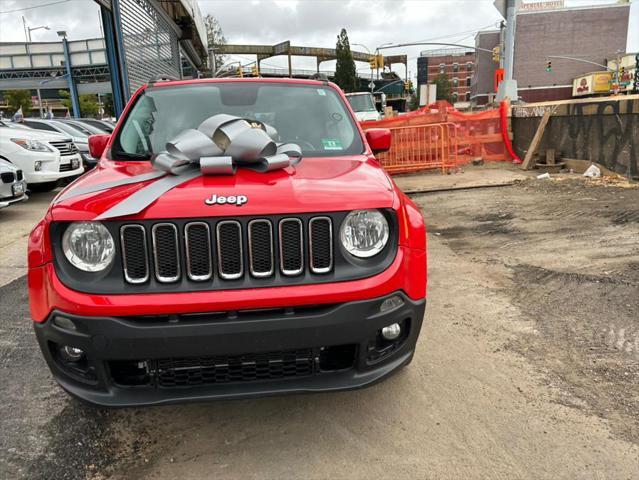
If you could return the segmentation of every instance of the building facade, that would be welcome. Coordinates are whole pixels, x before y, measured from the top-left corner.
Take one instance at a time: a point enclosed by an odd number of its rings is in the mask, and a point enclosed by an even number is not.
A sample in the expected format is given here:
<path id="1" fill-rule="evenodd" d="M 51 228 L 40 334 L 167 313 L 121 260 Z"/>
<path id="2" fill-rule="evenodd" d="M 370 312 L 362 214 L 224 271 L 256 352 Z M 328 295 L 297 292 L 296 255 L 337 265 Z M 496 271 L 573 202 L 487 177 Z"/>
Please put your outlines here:
<path id="1" fill-rule="evenodd" d="M 463 49 L 439 49 L 441 50 L 427 51 L 422 52 L 418 60 L 418 85 L 434 83 L 437 77 L 442 74 L 446 75 L 451 83 L 452 91 L 452 98 L 454 103 L 469 102 L 472 80 L 475 69 L 475 52 Z"/>
<path id="2" fill-rule="evenodd" d="M 477 34 L 475 38 L 475 45 L 478 49 L 476 53 L 475 68 L 471 86 L 470 102 L 475 105 L 485 105 L 492 102 L 495 96 L 494 79 L 496 70 L 500 65 L 494 61 L 492 53 L 484 50 L 491 50 L 500 44 L 500 31 L 496 31 L 482 31 Z"/>
<path id="3" fill-rule="evenodd" d="M 518 83 L 518 93 L 521 101 L 532 102 L 567 99 L 572 97 L 573 79 L 598 69 L 595 65 L 568 59 L 550 58 L 554 56 L 571 57 L 603 65 L 625 51 L 628 34 L 630 5 L 626 3 L 564 8 L 553 8 L 562 3 L 540 2 L 536 9 L 522 8 L 517 11 L 513 74 Z M 494 77 L 497 66 L 489 52 L 478 52 L 471 96 L 472 102 L 477 105 L 487 104 L 494 93 Z M 476 38 L 476 46 L 490 50 L 501 43 L 499 32 L 479 32 Z M 547 61 L 551 61 L 551 70 L 547 69 Z"/>

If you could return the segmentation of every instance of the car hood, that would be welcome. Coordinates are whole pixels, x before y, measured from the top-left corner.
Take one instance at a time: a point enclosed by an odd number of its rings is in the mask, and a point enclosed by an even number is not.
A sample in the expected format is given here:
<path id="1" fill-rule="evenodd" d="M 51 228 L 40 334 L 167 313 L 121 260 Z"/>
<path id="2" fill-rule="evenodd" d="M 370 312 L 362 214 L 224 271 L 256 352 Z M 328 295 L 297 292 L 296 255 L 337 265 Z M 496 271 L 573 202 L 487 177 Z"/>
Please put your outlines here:
<path id="1" fill-rule="evenodd" d="M 5 172 L 17 172 L 18 168 L 13 164 L 8 161 L 1 158 L 0 159 L 0 172 L 4 173 Z"/>
<path id="2" fill-rule="evenodd" d="M 328 158 L 305 158 L 296 166 L 265 173 L 240 168 L 235 175 L 200 176 L 170 190 L 135 217 L 141 219 L 282 214 L 295 213 L 341 211 L 369 208 L 398 208 L 399 200 L 391 180 L 375 160 L 362 155 Z M 150 182 L 116 187 L 99 192 L 72 197 L 55 204 L 52 208 L 53 219 L 58 221 L 91 220 L 123 200 Z M 71 191 L 76 188 L 127 178 L 151 171 L 150 162 L 120 162 L 102 161 L 96 168 L 68 187 Z M 248 200 L 241 206 L 230 204 L 208 204 L 204 202 L 213 196 L 244 196 Z"/>
<path id="3" fill-rule="evenodd" d="M 37 140 L 45 142 L 65 141 L 71 141 L 70 136 L 46 131 L 24 128 L 11 128 L 5 127 L 0 129 L 0 138 L 21 138 L 31 140 Z"/>

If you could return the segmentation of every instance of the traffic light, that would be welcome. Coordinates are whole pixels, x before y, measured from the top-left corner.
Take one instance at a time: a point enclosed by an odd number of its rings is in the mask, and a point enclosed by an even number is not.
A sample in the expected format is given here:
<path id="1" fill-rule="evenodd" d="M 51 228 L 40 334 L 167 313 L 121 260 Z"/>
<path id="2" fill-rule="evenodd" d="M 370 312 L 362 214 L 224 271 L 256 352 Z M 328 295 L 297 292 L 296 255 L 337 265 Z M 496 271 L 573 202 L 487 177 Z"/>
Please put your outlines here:
<path id="1" fill-rule="evenodd" d="M 237 76 L 239 77 L 243 77 L 243 69 L 240 65 L 240 67 L 237 67 Z"/>
<path id="2" fill-rule="evenodd" d="M 499 63 L 500 63 L 500 56 L 501 50 L 500 46 L 495 46 L 492 51 L 492 58 L 494 62 Z"/>
<path id="3" fill-rule="evenodd" d="M 406 91 L 410 91 L 410 82 L 406 81 L 408 82 L 404 82 L 404 88 Z"/>
<path id="4" fill-rule="evenodd" d="M 258 77 L 259 75 L 259 70 L 257 65 L 253 65 L 251 69 L 251 72 L 252 76 Z"/>
<path id="5" fill-rule="evenodd" d="M 623 66 L 621 66 L 619 70 L 619 74 L 620 78 L 624 76 L 625 72 L 625 67 Z"/>
<path id="6" fill-rule="evenodd" d="M 377 68 L 384 68 L 384 56 L 381 54 L 376 55 L 377 59 L 376 57 Z"/>
<path id="7" fill-rule="evenodd" d="M 547 72 L 552 72 L 552 63 L 549 59 L 547 62 L 546 69 Z"/>
<path id="8" fill-rule="evenodd" d="M 377 68 L 377 56 L 374 55 L 369 57 L 369 63 L 371 70 L 373 70 Z"/>

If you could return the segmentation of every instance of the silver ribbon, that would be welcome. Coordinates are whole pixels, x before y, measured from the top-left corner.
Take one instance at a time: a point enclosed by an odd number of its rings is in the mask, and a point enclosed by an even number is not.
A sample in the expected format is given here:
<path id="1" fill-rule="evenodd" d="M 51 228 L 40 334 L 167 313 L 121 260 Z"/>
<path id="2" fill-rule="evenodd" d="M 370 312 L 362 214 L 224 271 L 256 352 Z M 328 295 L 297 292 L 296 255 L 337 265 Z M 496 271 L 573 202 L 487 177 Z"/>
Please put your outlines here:
<path id="1" fill-rule="evenodd" d="M 232 175 L 236 173 L 238 166 L 260 172 L 268 172 L 297 164 L 302 156 L 300 147 L 294 143 L 279 144 L 275 143 L 276 131 L 273 127 L 257 121 L 244 119 L 226 114 L 218 114 L 203 121 L 197 129 L 186 129 L 165 145 L 166 151 L 157 154 L 151 161 L 154 167 L 154 171 L 126 178 L 73 189 L 62 194 L 56 199 L 55 203 L 77 196 L 104 190 L 123 185 L 134 184 L 151 180 L 155 181 L 134 193 L 97 217 L 97 221 L 140 213 L 152 203 L 173 188 L 201 175 Z"/>

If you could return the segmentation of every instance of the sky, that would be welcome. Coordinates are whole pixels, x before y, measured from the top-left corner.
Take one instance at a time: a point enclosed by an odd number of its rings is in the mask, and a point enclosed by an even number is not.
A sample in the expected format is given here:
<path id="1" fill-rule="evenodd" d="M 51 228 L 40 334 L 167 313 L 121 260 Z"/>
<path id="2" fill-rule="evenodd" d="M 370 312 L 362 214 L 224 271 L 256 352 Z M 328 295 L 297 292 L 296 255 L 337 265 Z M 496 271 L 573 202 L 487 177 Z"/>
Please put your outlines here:
<path id="1" fill-rule="evenodd" d="M 437 41 L 474 45 L 474 34 L 479 30 L 495 29 L 502 17 L 493 6 L 493 0 L 243 0 L 198 0 L 203 15 L 212 14 L 219 20 L 228 43 L 273 44 L 288 40 L 294 45 L 334 48 L 337 35 L 342 27 L 347 29 L 352 48 L 362 51 L 367 49 L 353 44 L 362 44 L 372 51 L 383 43 L 405 43 L 421 41 Z M 70 40 L 101 36 L 99 9 L 94 0 L 0 0 L 0 42 L 24 41 L 25 35 L 22 20 L 23 15 L 29 27 L 50 26 L 50 31 L 41 29 L 32 32 L 32 41 L 56 41 L 56 30 L 66 30 Z M 632 0 L 627 52 L 639 52 L 639 0 Z M 416 59 L 421 51 L 429 47 L 409 47 L 385 51 L 386 54 L 407 54 L 409 58 L 409 73 L 413 79 L 416 75 Z M 568 6 L 616 3 L 615 0 L 565 0 Z M 293 68 L 315 68 L 314 58 L 294 57 Z M 263 66 L 286 66 L 285 58 L 277 57 L 263 61 Z M 357 67 L 362 73 L 371 71 L 366 63 L 358 63 Z M 247 63 L 255 59 L 249 57 L 227 59 Z M 331 70 L 335 62 L 324 62 L 321 69 Z M 54 5 L 40 6 L 56 1 L 61 2 Z"/>

